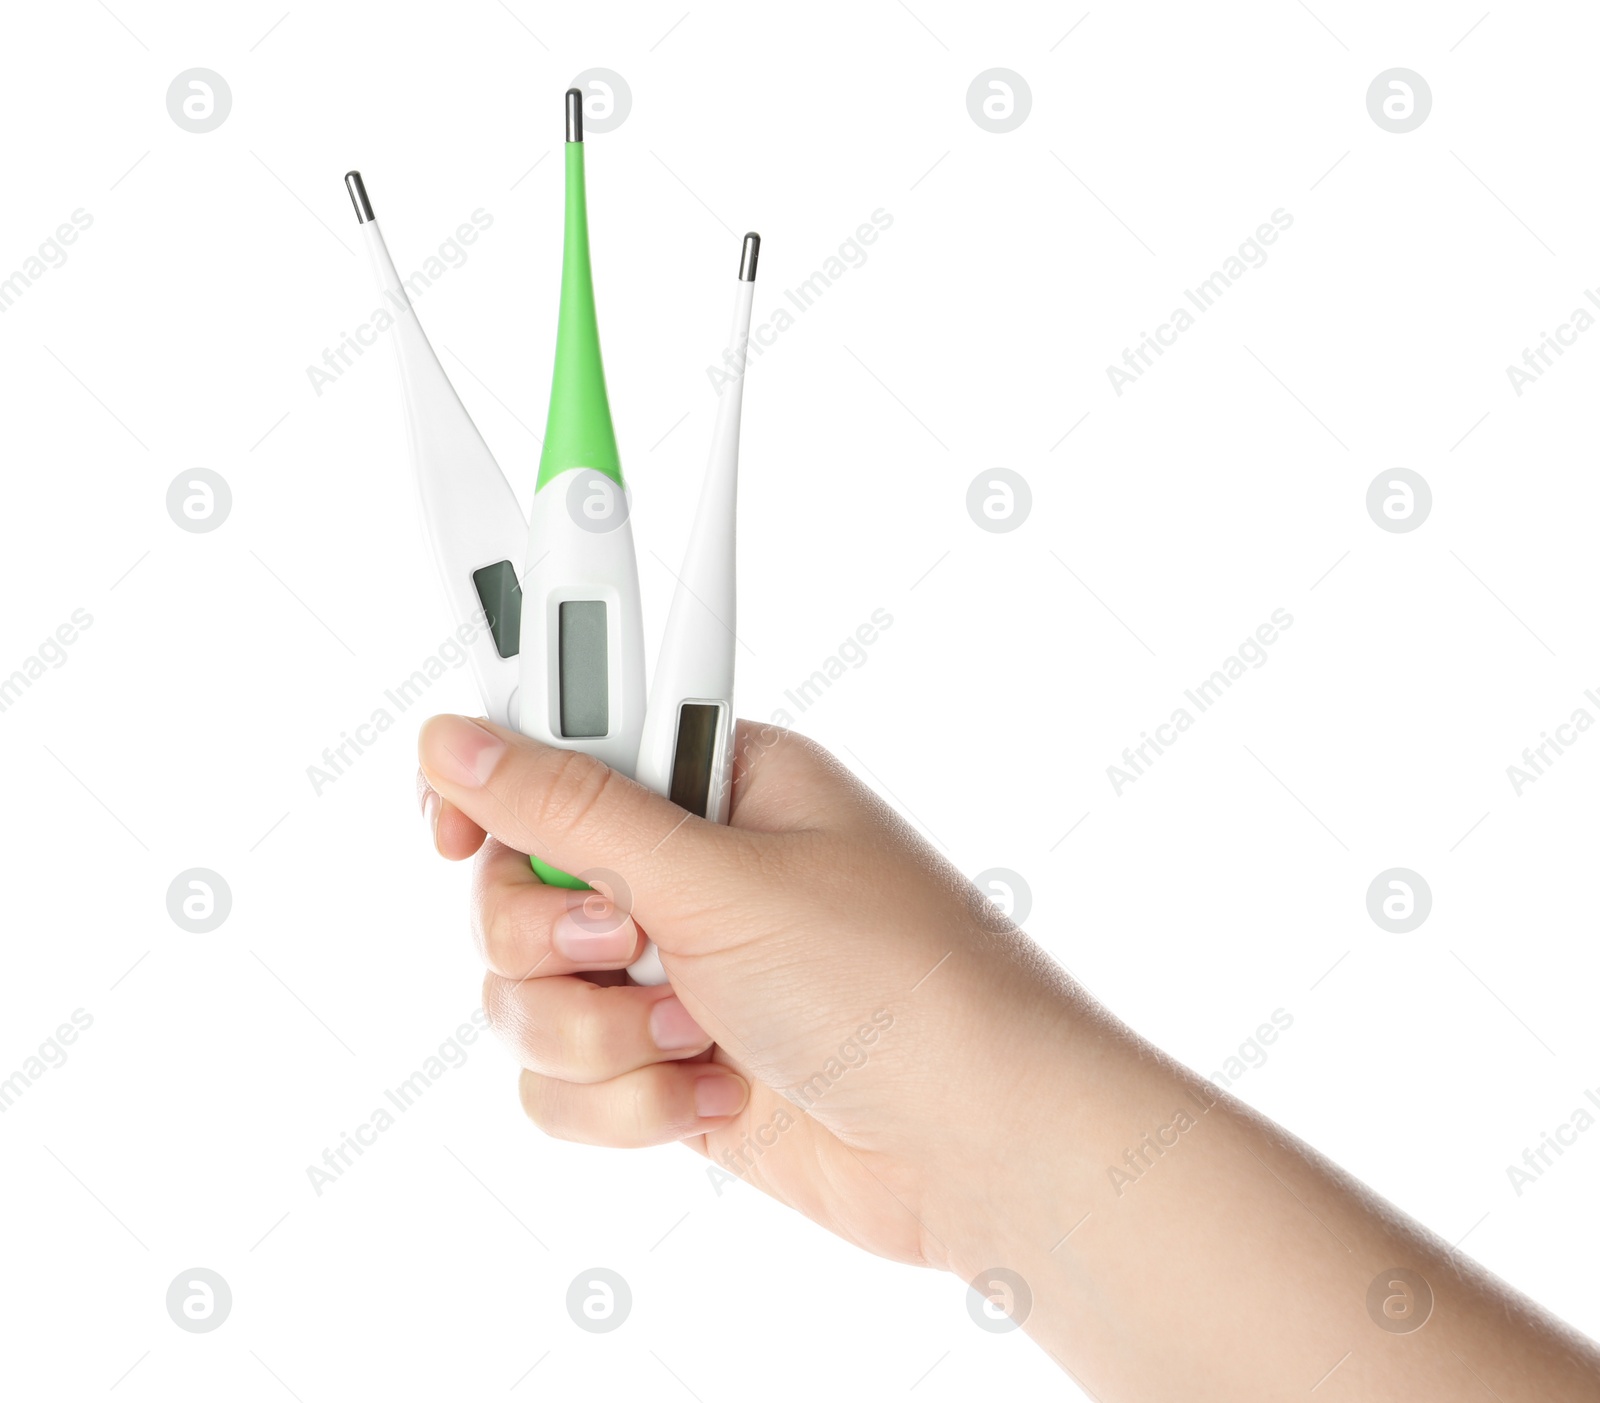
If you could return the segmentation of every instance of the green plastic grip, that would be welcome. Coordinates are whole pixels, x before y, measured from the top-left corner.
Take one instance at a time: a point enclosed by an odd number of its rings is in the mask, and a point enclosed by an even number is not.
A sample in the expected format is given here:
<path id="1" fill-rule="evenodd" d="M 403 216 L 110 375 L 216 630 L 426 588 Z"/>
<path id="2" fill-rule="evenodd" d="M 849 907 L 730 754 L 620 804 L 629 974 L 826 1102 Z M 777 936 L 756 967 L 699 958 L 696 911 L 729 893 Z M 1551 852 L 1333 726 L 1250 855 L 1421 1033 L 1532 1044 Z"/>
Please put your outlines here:
<path id="1" fill-rule="evenodd" d="M 530 854 L 529 861 L 531 868 L 544 884 L 573 890 L 593 890 L 589 884 L 558 869 Z"/>

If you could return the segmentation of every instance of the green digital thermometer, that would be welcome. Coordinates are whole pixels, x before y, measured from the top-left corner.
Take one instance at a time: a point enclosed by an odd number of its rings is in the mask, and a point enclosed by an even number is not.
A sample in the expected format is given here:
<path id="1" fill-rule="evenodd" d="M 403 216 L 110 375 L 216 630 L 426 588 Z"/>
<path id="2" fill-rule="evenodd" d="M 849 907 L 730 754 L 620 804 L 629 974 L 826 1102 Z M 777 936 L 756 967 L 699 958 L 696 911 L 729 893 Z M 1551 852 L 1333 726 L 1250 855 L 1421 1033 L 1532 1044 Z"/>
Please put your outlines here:
<path id="1" fill-rule="evenodd" d="M 634 773 L 645 712 L 646 684 L 639 580 L 626 491 L 609 407 L 595 309 L 588 237 L 581 91 L 566 93 L 565 230 L 558 330 L 546 431 L 528 530 L 524 568 L 518 729 L 545 744 L 588 752 L 631 779 Z M 535 871 L 545 882 L 579 889 L 586 884 L 530 856 Z"/>

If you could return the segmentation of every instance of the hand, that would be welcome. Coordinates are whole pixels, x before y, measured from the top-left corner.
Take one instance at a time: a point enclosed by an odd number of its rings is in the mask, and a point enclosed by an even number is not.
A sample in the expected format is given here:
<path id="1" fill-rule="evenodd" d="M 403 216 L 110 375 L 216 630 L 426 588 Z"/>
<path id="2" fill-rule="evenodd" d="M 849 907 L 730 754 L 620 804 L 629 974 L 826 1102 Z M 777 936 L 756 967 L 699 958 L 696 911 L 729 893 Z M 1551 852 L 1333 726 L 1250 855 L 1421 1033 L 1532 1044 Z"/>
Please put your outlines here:
<path id="1" fill-rule="evenodd" d="M 680 1140 L 849 1240 L 895 1260 L 946 1265 L 964 1249 L 946 1225 L 992 1182 L 991 1144 L 981 1128 L 1028 1115 L 1021 1088 L 1080 1000 L 1060 972 L 896 815 L 823 750 L 791 732 L 740 725 L 730 826 L 708 824 L 582 754 L 552 749 L 489 723 L 439 716 L 425 725 L 420 742 L 423 798 L 440 852 L 458 859 L 480 850 L 472 919 L 488 967 L 484 1006 L 525 1067 L 520 1087 L 526 1113 L 551 1135 L 622 1147 Z M 646 933 L 657 942 L 671 987 L 634 987 L 619 972 L 637 956 Z M 609 897 L 541 885 L 522 853 L 592 878 Z"/>
<path id="2" fill-rule="evenodd" d="M 472 914 L 487 965 L 486 1008 L 523 1063 L 522 1104 L 537 1124 L 556 1136 L 623 1147 L 679 1139 L 859 1246 L 898 1260 L 952 1269 L 988 1295 L 990 1280 L 1025 1284 L 1006 1304 L 1091 1394 L 1108 1401 L 1180 1396 L 1190 1403 L 1306 1394 L 1388 1400 L 1492 1396 L 1568 1403 L 1600 1397 L 1600 1352 L 1276 1126 L 1166 1057 L 1104 1012 L 870 792 L 816 745 L 782 730 L 739 727 L 731 826 L 709 825 L 581 754 L 551 749 L 487 723 L 440 716 L 420 736 L 422 806 L 444 856 L 480 856 Z M 624 975 L 647 934 L 656 940 L 671 987 L 637 988 Z M 540 885 L 522 853 L 595 881 L 605 896 Z"/>

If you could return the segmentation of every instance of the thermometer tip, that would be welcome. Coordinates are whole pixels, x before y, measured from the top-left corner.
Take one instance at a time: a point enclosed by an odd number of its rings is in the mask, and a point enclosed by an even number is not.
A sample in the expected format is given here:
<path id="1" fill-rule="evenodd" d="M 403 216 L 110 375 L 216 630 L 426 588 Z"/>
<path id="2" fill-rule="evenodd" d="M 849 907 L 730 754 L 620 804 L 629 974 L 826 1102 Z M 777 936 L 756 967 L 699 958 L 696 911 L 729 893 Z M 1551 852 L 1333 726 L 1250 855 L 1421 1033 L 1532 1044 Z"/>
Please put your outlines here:
<path id="1" fill-rule="evenodd" d="M 358 223 L 364 224 L 375 220 L 372 207 L 359 171 L 352 170 L 346 173 L 344 178 L 347 189 L 355 209 Z"/>
<path id="2" fill-rule="evenodd" d="M 755 282 L 761 241 L 758 233 L 750 232 L 744 236 L 741 254 L 739 277 L 741 281 Z"/>
<path id="3" fill-rule="evenodd" d="M 566 124 L 566 139 L 568 143 L 581 143 L 583 139 L 582 114 L 583 104 L 583 94 L 580 89 L 572 88 L 566 91 L 565 98 Z"/>

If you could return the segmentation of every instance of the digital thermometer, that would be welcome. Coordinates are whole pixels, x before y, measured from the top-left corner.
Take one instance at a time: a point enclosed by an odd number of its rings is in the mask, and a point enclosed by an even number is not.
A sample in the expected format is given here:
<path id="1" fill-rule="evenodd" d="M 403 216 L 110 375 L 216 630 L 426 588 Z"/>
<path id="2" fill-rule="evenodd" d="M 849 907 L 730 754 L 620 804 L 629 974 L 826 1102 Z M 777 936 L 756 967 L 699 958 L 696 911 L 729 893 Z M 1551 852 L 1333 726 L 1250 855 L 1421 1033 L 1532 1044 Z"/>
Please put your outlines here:
<path id="1" fill-rule="evenodd" d="M 548 744 L 587 751 L 630 778 L 634 775 L 645 714 L 646 685 L 639 580 L 626 491 L 610 413 L 595 312 L 587 223 L 581 90 L 566 92 L 565 207 L 562 282 L 550 407 L 528 533 L 519 729 Z M 667 977 L 653 943 L 628 970 L 639 983 L 666 984 Z M 576 889 L 587 885 L 530 854 L 533 870 L 547 883 Z"/>
<path id="2" fill-rule="evenodd" d="M 359 171 L 350 171 L 344 179 L 356 211 L 372 272 L 394 323 L 390 333 L 396 350 L 413 472 L 431 550 L 452 616 L 459 622 L 480 625 L 468 647 L 470 663 L 490 721 L 516 727 L 521 599 L 516 566 L 526 548 L 526 527 L 514 493 L 453 388 L 422 329 L 384 241 Z"/>
<path id="3" fill-rule="evenodd" d="M 695 815 L 719 823 L 727 822 L 732 784 L 733 695 L 736 637 L 736 513 L 742 401 L 760 236 L 749 232 L 742 247 L 729 350 L 739 374 L 719 400 L 711 445 L 692 532 L 678 579 L 653 680 L 637 760 L 636 779 Z M 667 982 L 656 951 L 652 945 L 628 971 L 640 984 Z"/>
<path id="4" fill-rule="evenodd" d="M 549 745 L 585 751 L 632 778 L 645 714 L 646 681 L 639 581 L 626 492 L 609 408 L 596 319 L 588 238 L 581 91 L 566 92 L 565 205 L 564 251 L 557 340 L 547 425 L 526 543 L 518 726 L 522 732 Z M 546 882 L 576 888 L 584 884 L 531 856 L 534 868 Z"/>

